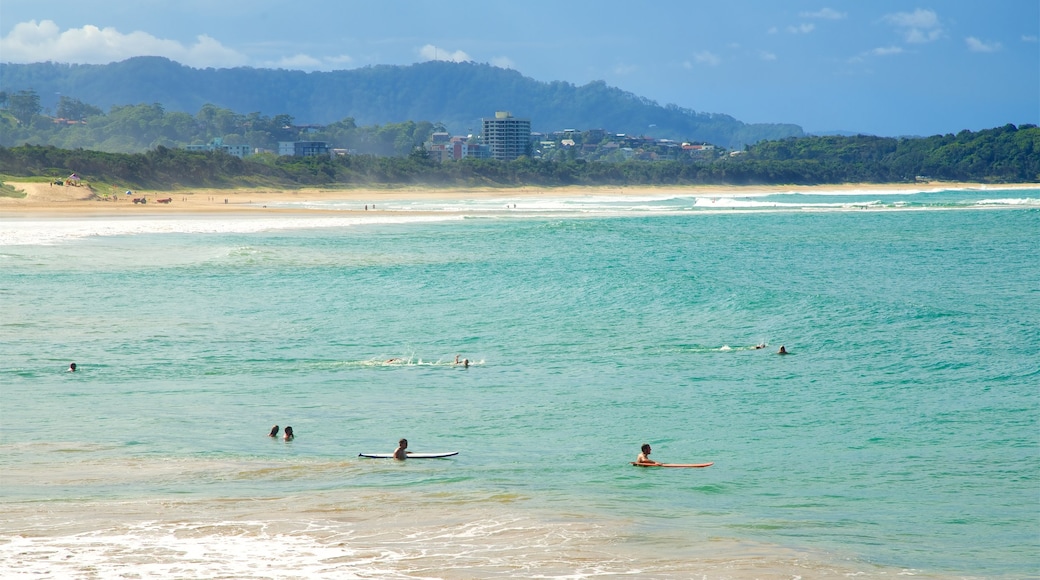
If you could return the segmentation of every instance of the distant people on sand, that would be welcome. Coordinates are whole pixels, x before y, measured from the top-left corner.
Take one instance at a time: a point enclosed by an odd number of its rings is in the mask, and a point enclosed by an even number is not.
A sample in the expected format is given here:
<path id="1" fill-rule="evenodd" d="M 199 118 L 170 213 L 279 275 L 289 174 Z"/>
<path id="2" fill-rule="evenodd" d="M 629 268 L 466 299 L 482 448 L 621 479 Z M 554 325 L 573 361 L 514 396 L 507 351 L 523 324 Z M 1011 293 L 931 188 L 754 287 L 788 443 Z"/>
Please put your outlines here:
<path id="1" fill-rule="evenodd" d="M 273 438 L 277 437 L 279 433 L 279 429 L 280 429 L 278 425 L 274 425 L 271 429 L 268 436 Z"/>
<path id="2" fill-rule="evenodd" d="M 70 363 L 69 368 L 68 366 L 67 372 L 76 372 L 77 368 L 77 367 L 76 363 L 72 362 L 74 363 Z"/>
<path id="3" fill-rule="evenodd" d="M 286 426 L 284 430 L 284 434 L 283 438 L 286 442 L 294 439 L 294 434 L 292 426 Z"/>
<path id="4" fill-rule="evenodd" d="M 408 443 L 407 439 L 402 438 L 399 441 L 398 447 L 394 450 L 393 454 L 393 458 L 398 460 L 402 460 L 407 459 L 407 451 Z"/>
<path id="5" fill-rule="evenodd" d="M 660 465 L 660 463 L 648 458 L 652 450 L 650 445 L 648 443 L 644 443 L 641 447 L 641 452 L 638 456 L 636 462 L 639 465 Z"/>
<path id="6" fill-rule="evenodd" d="M 779 349 L 776 354 L 783 355 L 789 354 L 787 350 L 784 345 L 780 345 Z"/>

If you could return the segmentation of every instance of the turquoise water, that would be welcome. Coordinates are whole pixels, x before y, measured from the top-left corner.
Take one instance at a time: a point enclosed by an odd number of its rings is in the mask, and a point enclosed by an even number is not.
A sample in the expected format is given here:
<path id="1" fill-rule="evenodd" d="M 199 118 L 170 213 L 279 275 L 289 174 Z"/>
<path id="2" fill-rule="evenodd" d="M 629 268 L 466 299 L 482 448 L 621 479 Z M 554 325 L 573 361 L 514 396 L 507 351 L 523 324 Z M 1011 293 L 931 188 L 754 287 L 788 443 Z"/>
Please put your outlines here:
<path id="1" fill-rule="evenodd" d="M 526 199 L 504 212 L 505 201 L 379 201 L 405 218 L 125 218 L 0 220 L 1 550 L 10 577 L 115 577 L 131 566 L 145 577 L 577 577 L 628 575 L 663 577 L 921 576 L 1019 578 L 1040 573 L 1040 195 L 1018 192 L 913 192 L 875 204 L 878 195 L 723 199 L 724 211 L 703 210 L 719 199 Z M 461 451 L 454 459 L 401 462 L 359 459 L 358 452 L 391 452 L 401 436 L 417 451 Z M 705 470 L 647 470 L 629 466 L 645 441 L 660 462 L 715 462 Z M 272 425 L 292 425 L 298 437 L 289 443 L 265 436 Z M 456 353 L 472 362 L 468 369 L 453 364 Z"/>

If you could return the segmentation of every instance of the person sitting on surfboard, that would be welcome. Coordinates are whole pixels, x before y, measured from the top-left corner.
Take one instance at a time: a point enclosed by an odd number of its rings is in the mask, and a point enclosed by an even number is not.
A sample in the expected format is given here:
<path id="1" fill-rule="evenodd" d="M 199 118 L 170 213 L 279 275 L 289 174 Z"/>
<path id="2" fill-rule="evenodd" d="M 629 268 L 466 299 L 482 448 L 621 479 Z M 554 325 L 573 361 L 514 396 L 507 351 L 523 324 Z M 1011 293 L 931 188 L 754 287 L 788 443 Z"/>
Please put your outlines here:
<path id="1" fill-rule="evenodd" d="M 649 458 L 651 451 L 651 447 L 648 443 L 644 443 L 641 447 L 641 452 L 637 459 L 636 464 L 641 465 L 661 465 L 660 463 L 653 460 Z"/>
<path id="2" fill-rule="evenodd" d="M 393 459 L 403 460 L 407 458 L 407 449 L 408 443 L 407 439 L 400 439 L 398 447 L 394 450 L 393 455 Z"/>

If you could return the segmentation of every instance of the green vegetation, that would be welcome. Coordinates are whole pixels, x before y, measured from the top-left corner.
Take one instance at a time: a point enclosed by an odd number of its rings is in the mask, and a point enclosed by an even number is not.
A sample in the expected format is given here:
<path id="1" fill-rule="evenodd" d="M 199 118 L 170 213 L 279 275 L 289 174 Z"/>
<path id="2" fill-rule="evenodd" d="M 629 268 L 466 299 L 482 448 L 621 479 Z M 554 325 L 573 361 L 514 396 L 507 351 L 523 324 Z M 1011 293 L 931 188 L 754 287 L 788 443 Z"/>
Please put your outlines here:
<path id="1" fill-rule="evenodd" d="M 442 125 L 453 134 L 473 134 L 481 132 L 481 119 L 503 109 L 532 121 L 533 130 L 546 133 L 567 128 L 602 129 L 634 135 L 650 133 L 659 138 L 705 141 L 730 149 L 764 140 L 804 135 L 800 127 L 790 124 L 746 124 L 726 114 L 699 112 L 673 105 L 662 105 L 595 80 L 581 87 L 565 82 L 542 82 L 522 76 L 519 72 L 478 63 L 429 62 L 407 66 L 377 66 L 339 71 L 305 73 L 298 71 L 245 68 L 221 69 L 193 69 L 161 57 L 139 57 L 105 65 L 73 65 L 57 63 L 0 64 L 0 86 L 10 93 L 32 90 L 41 95 L 40 105 L 56 117 L 73 119 L 61 113 L 58 94 L 107 110 L 130 103 L 161 103 L 165 111 L 191 114 L 212 102 L 236 111 L 284 112 L 301 123 L 326 125 L 351 117 L 361 126 L 382 126 L 423 118 Z M 30 142 L 70 148 L 80 147 L 133 153 L 172 143 L 154 140 L 169 136 L 157 134 L 136 150 L 114 143 L 61 142 L 37 139 L 0 142 L 6 147 Z"/>
<path id="2" fill-rule="evenodd" d="M 294 119 L 285 113 L 269 117 L 259 113 L 241 114 L 209 104 L 204 105 L 196 115 L 166 111 L 161 104 L 115 106 L 106 114 L 96 107 L 68 97 L 62 97 L 58 110 L 66 116 L 51 118 L 40 114 L 39 98 L 32 90 L 24 92 L 6 97 L 6 109 L 0 111 L 0 146 L 8 147 L 30 143 L 68 149 L 88 149 L 114 153 L 140 153 L 160 147 L 182 148 L 190 144 L 206 144 L 217 138 L 229 145 L 247 145 L 253 148 L 275 150 L 279 141 L 326 141 L 362 154 L 385 156 L 406 156 L 429 137 L 437 126 L 428 122 L 408 122 L 360 128 L 350 117 L 320 128 L 293 126 Z M 0 106 L 5 102 L 0 94 Z"/>
<path id="3" fill-rule="evenodd" d="M 0 197 L 17 198 L 23 198 L 26 196 L 25 192 L 18 190 L 11 186 L 1 181 L 0 182 Z"/>
<path id="4" fill-rule="evenodd" d="M 332 157 L 293 157 L 264 154 L 242 159 L 220 152 L 193 152 L 159 146 L 145 153 L 126 154 L 30 145 L 0 149 L 0 175 L 59 177 L 75 172 L 92 183 L 101 182 L 132 188 L 232 187 L 273 186 L 288 188 L 309 186 L 338 187 L 411 185 L 454 186 L 678 185 L 711 184 L 826 184 L 866 182 L 885 183 L 912 182 L 921 176 L 936 180 L 997 183 L 1040 182 L 1040 127 L 1007 125 L 1001 128 L 916 139 L 864 137 L 807 137 L 764 142 L 720 158 L 673 161 L 624 161 L 548 160 L 524 158 L 509 162 L 471 158 L 442 164 L 430 160 L 424 151 L 413 149 L 407 157 L 356 155 Z"/>

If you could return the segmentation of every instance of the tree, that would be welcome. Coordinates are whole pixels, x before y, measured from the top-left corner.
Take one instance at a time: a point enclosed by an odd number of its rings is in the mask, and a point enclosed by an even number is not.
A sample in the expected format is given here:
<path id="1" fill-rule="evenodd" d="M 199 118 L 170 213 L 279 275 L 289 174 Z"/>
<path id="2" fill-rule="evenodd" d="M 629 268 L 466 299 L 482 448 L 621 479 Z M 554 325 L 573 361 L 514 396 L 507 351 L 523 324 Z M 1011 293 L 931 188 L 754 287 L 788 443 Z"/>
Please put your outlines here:
<path id="1" fill-rule="evenodd" d="M 31 122 L 32 118 L 38 115 L 42 110 L 40 103 L 40 97 L 33 89 L 20 91 L 8 97 L 8 108 L 13 115 L 18 119 L 21 124 L 27 125 Z"/>
<path id="2" fill-rule="evenodd" d="M 91 116 L 103 115 L 103 112 L 100 108 L 84 103 L 80 100 L 61 95 L 56 112 L 57 117 L 70 120 L 81 121 Z"/>

